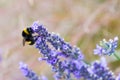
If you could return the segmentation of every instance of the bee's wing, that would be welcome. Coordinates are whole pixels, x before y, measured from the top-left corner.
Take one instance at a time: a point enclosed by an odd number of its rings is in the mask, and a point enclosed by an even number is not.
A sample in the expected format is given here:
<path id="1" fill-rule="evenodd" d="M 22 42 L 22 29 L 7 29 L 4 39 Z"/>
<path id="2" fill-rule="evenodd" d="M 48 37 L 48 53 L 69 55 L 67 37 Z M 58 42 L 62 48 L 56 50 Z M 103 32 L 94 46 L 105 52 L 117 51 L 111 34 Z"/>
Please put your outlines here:
<path id="1" fill-rule="evenodd" d="M 25 39 L 23 37 L 23 46 L 25 46 Z"/>

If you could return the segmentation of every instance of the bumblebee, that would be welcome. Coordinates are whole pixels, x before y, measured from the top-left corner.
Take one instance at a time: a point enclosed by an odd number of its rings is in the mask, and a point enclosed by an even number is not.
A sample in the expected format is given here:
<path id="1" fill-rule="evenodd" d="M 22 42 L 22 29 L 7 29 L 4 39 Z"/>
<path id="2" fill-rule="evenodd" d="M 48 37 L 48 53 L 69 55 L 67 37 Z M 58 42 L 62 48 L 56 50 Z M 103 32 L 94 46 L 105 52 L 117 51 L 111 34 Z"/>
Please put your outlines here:
<path id="1" fill-rule="evenodd" d="M 33 45 L 34 44 L 36 40 L 35 41 L 35 36 L 33 36 L 33 32 L 34 33 L 32 28 L 28 27 L 30 28 L 26 28 L 22 31 L 23 43 L 23 47 L 25 44 L 26 43 L 30 44 L 28 45 Z"/>

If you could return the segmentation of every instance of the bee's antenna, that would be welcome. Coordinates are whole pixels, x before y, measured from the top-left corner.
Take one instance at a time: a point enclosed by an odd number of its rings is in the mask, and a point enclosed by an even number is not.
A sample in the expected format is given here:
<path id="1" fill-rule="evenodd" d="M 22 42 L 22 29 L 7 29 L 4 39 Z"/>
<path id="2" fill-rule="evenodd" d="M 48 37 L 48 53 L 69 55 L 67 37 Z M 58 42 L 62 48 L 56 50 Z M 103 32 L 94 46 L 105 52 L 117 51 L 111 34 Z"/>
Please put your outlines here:
<path id="1" fill-rule="evenodd" d="M 23 37 L 23 46 L 25 46 L 25 39 Z"/>

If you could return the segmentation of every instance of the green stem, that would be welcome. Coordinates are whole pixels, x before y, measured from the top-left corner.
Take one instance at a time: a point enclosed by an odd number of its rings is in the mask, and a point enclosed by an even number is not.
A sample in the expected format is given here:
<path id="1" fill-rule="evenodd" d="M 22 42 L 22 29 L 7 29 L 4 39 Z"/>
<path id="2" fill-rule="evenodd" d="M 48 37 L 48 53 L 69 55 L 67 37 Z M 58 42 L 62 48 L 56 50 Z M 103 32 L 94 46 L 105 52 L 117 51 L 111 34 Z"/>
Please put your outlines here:
<path id="1" fill-rule="evenodd" d="M 82 61 L 89 65 L 91 64 L 85 60 Z"/>
<path id="2" fill-rule="evenodd" d="M 115 51 L 114 56 L 118 59 L 116 60 L 120 60 L 120 58 L 116 53 Z"/>

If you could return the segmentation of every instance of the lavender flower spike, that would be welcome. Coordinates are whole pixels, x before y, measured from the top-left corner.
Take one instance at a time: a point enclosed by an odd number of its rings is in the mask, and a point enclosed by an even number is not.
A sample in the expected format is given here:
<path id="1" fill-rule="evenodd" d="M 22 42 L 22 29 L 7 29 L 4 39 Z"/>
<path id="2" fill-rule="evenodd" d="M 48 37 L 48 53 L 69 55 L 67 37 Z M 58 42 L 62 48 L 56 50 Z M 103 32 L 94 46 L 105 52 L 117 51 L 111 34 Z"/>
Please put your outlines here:
<path id="1" fill-rule="evenodd" d="M 98 61 L 97 61 L 93 62 L 93 63 L 91 67 L 92 72 L 98 77 L 100 78 L 98 79 L 105 80 L 115 80 L 115 77 L 112 71 L 110 71 L 108 67 L 107 67 L 105 63 L 105 65 L 102 63 Z"/>
<path id="2" fill-rule="evenodd" d="M 104 38 L 101 42 L 100 40 L 99 46 L 97 43 L 96 48 L 95 50 L 94 48 L 94 54 L 97 55 L 101 55 L 99 56 L 104 55 L 110 55 L 114 54 L 116 49 L 118 45 L 118 37 L 115 37 L 113 40 L 111 39 L 108 41 L 107 42 Z"/>
<path id="3" fill-rule="evenodd" d="M 82 60 L 84 59 L 84 56 L 79 49 L 80 48 L 74 47 L 73 47 L 68 43 L 63 40 L 65 39 L 63 39 L 58 35 L 53 33 L 49 33 L 46 28 L 42 25 L 37 22 L 39 21 L 37 21 L 33 23 L 31 27 L 33 29 L 34 33 L 36 33 L 40 36 L 45 39 L 45 41 L 49 42 L 56 50 L 60 50 L 62 53 L 62 55 L 66 55 L 64 56 L 76 59 L 79 57 L 80 60 Z M 80 58 L 81 56 L 81 59 Z"/>
<path id="4" fill-rule="evenodd" d="M 20 64 L 20 67 L 19 67 L 22 72 L 24 75 L 24 76 L 28 78 L 28 80 L 40 80 L 36 73 L 35 73 L 30 69 L 29 69 L 27 65 L 22 62 L 18 63 Z"/>

